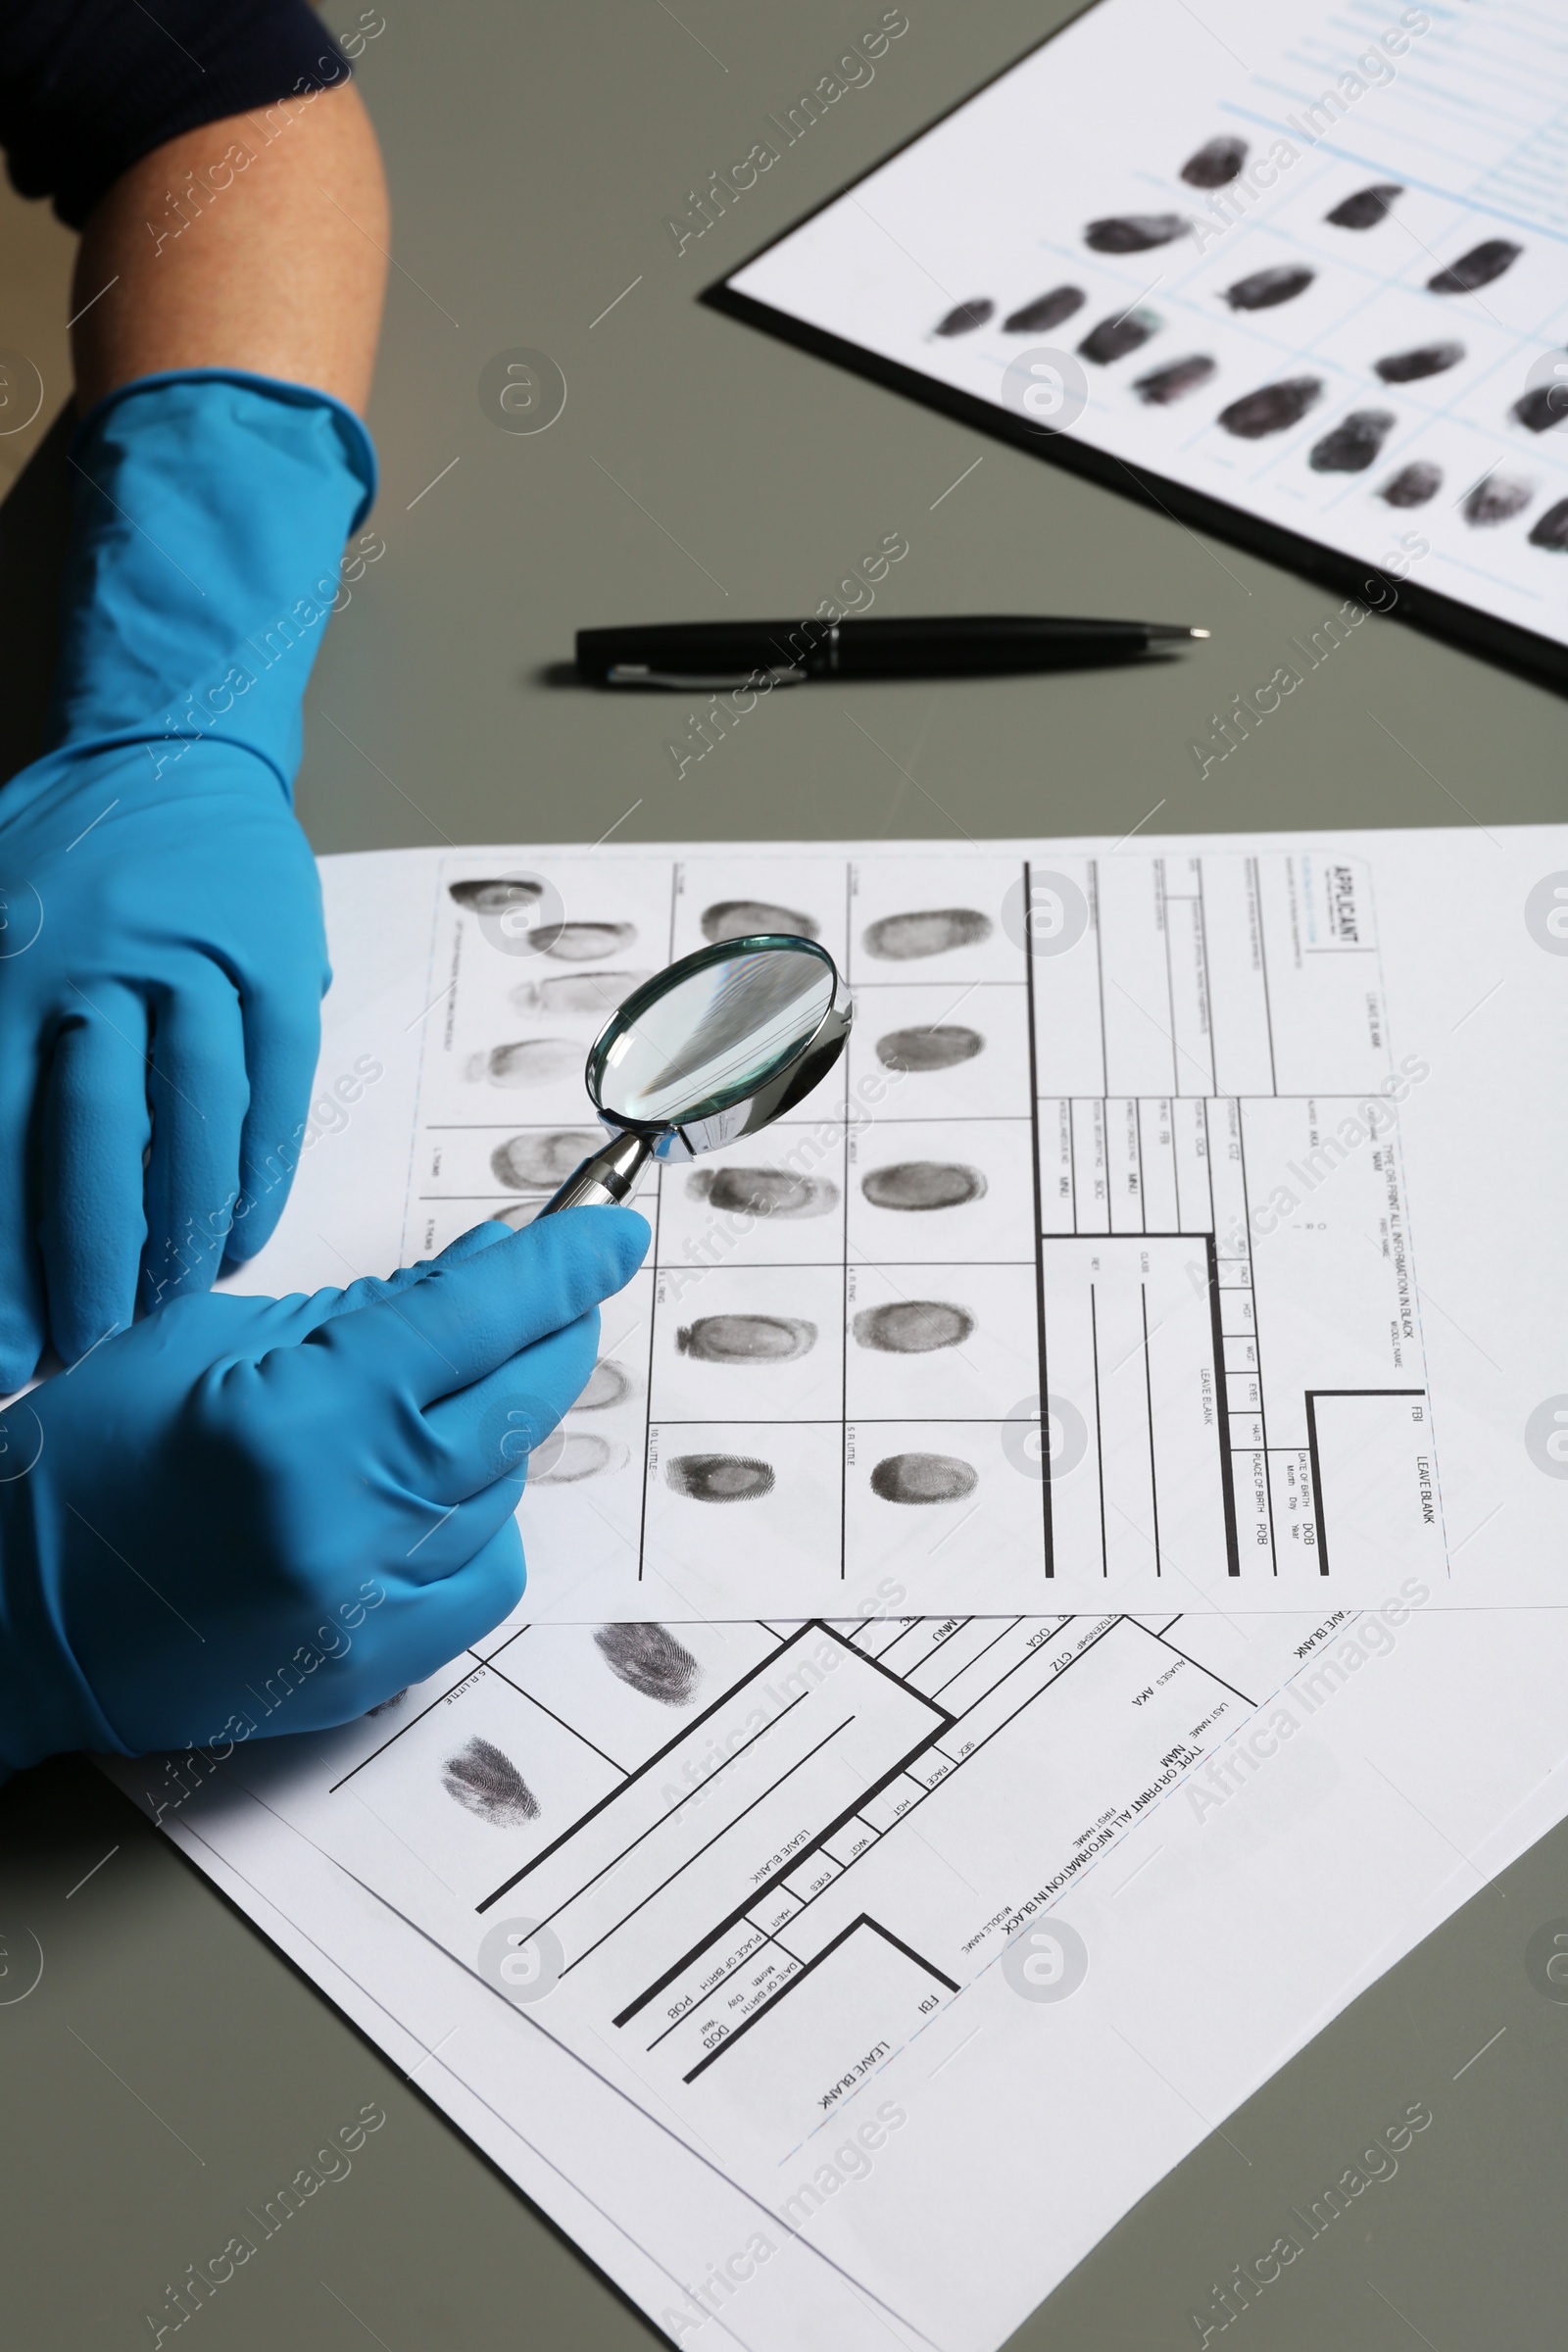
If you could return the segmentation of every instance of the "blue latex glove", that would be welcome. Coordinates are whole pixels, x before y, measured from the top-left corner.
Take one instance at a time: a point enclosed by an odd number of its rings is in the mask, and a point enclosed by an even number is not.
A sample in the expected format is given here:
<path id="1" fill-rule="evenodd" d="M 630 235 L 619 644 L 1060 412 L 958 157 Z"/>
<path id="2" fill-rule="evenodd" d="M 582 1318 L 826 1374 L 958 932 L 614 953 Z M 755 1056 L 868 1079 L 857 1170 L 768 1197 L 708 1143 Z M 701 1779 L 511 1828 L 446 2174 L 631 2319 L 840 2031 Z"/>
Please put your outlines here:
<path id="1" fill-rule="evenodd" d="M 72 451 L 75 499 L 50 752 L 0 790 L 0 1394 L 29 1378 L 48 1335 L 68 1364 L 144 1306 L 208 1286 L 221 1263 L 251 1256 L 275 1226 L 297 1156 L 318 1054 L 319 999 L 329 978 L 316 867 L 289 802 L 301 747 L 300 700 L 339 584 L 340 550 L 369 503 L 374 456 L 359 420 L 327 395 L 244 374 L 202 372 L 143 378 L 115 392 L 82 422 Z"/>
<path id="2" fill-rule="evenodd" d="M 648 1225 L 632 1210 L 580 1207 L 513 1233 L 482 1225 L 435 1259 L 382 1280 L 280 1299 L 213 1295 L 174 1300 L 6 1408 L 0 1426 L 0 1769 L 75 1747 L 129 1753 L 321 1728 L 354 1718 L 475 1642 L 517 1603 L 526 1573 L 514 1512 L 526 1473 L 526 1454 L 576 1398 L 596 1359 L 599 1301 L 628 1281 L 649 1244 Z"/>

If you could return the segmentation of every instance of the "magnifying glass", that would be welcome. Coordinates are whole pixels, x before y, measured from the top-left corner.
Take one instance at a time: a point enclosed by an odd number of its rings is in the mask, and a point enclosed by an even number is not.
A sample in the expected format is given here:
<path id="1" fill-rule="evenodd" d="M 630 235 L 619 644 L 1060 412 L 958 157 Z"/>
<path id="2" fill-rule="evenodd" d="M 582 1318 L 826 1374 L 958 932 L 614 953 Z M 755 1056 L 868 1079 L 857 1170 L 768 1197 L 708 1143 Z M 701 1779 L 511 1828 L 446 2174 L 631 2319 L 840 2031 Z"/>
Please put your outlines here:
<path id="1" fill-rule="evenodd" d="M 758 934 L 718 943 L 686 956 L 633 992 L 603 1026 L 588 1053 L 584 1083 L 611 1140 L 583 1160 L 538 1213 L 546 1216 L 569 1206 L 617 1203 L 627 1199 L 651 1158 L 680 1161 L 724 1148 L 771 1124 L 811 1092 L 838 1059 L 850 1032 L 853 1014 L 831 956 L 816 942 L 792 935 Z"/>

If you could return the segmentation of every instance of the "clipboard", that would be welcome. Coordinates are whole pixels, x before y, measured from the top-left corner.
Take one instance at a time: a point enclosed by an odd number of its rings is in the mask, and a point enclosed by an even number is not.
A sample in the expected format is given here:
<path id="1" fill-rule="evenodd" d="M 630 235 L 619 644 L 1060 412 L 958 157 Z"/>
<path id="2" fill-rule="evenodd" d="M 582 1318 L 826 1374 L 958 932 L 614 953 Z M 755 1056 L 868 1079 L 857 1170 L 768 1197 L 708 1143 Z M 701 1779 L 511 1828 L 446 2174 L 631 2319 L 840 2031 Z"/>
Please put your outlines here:
<path id="1" fill-rule="evenodd" d="M 1201 29 L 1151 0 L 1099 0 L 703 291 L 704 303 L 1164 513 L 1542 681 L 1568 683 L 1568 235 L 1518 190 L 1531 146 L 1568 98 L 1568 64 L 1508 52 L 1515 0 L 1466 20 L 1373 0 L 1366 46 L 1348 50 L 1329 7 L 1214 0 Z M 1475 76 L 1477 50 L 1490 40 L 1525 125 L 1510 141 L 1486 123 L 1453 145 L 1448 176 L 1474 183 L 1461 194 L 1412 168 Z M 1297 418 L 1249 434 L 1248 401 L 1303 380 L 1316 386 Z M 1205 358 L 1213 365 L 1167 403 L 1138 386 Z M 1114 57 L 1119 123 L 1107 138 L 1091 102 Z M 1023 407 L 1043 354 L 1046 416 Z M 768 125 L 782 142 L 810 118 L 791 109 Z M 1438 485 L 1407 505 L 1401 492 L 1432 472 Z M 1032 219 L 1015 216 L 1040 161 Z M 1057 321 L 1052 293 L 1082 298 Z"/>

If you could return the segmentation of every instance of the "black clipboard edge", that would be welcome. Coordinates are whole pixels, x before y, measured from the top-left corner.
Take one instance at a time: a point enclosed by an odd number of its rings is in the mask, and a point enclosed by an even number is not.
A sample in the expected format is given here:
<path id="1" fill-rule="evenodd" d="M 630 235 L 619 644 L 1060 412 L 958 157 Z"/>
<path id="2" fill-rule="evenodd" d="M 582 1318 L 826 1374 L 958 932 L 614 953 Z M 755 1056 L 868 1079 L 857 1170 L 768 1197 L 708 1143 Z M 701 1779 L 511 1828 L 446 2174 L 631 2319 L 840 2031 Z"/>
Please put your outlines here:
<path id="1" fill-rule="evenodd" d="M 1288 569 L 1297 571 L 1387 616 L 1401 618 L 1465 651 L 1478 652 L 1532 681 L 1568 694 L 1568 647 L 1407 579 L 1402 581 L 1303 535 L 1257 517 L 1225 502 L 1062 434 L 1043 435 L 994 404 L 929 377 L 739 292 L 727 281 L 781 239 L 776 237 L 699 293 L 699 302 L 1035 455 Z"/>

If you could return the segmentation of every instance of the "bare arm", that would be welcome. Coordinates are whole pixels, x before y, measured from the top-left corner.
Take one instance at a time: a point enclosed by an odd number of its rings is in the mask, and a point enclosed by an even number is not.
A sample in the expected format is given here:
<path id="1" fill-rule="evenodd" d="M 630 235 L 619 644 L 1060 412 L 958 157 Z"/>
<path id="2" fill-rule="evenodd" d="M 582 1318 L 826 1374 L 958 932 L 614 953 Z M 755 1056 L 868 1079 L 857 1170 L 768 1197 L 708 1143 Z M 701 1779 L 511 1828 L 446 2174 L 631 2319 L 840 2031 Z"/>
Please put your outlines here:
<path id="1" fill-rule="evenodd" d="M 385 182 L 373 128 L 352 84 L 206 124 L 154 149 L 114 182 L 85 222 L 74 276 L 73 343 L 78 409 L 84 412 L 117 385 L 151 372 L 206 367 L 232 368 L 317 386 L 363 413 L 368 400 L 384 291 L 389 224 Z"/>

